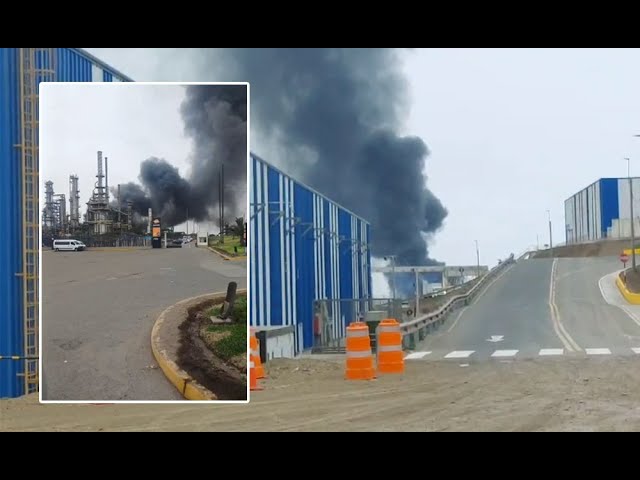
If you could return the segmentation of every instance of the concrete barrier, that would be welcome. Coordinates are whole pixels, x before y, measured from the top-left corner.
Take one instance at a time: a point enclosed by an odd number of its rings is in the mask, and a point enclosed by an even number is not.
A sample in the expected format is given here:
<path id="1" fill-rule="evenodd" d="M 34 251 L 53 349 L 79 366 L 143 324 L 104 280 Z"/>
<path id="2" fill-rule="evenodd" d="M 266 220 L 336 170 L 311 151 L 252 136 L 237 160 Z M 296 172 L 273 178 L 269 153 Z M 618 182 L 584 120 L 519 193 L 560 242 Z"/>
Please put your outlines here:
<path id="1" fill-rule="evenodd" d="M 631 304 L 640 305 L 640 294 L 634 293 L 627 288 L 622 276 L 625 272 L 621 272 L 616 278 L 616 284 L 621 293 L 626 300 Z"/>
<path id="2" fill-rule="evenodd" d="M 226 296 L 226 292 L 218 292 L 189 298 L 181 301 L 169 307 L 162 312 L 157 319 L 152 330 L 151 337 L 152 352 L 159 366 L 167 378 L 186 400 L 201 401 L 211 401 L 217 399 L 215 394 L 200 384 L 187 373 L 178 366 L 177 362 L 180 339 L 179 327 L 188 317 L 188 312 L 190 308 L 197 306 L 206 302 L 222 303 Z M 246 295 L 246 289 L 237 289 L 237 295 Z"/>

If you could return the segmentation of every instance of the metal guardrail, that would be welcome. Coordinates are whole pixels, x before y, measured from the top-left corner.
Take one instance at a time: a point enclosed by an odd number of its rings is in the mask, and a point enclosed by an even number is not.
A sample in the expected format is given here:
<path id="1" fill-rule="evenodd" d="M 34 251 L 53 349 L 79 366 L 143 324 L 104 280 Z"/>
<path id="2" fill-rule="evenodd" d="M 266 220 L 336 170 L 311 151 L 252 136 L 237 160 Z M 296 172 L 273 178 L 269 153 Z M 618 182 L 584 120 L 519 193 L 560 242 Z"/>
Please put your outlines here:
<path id="1" fill-rule="evenodd" d="M 430 330 L 443 323 L 447 315 L 461 303 L 467 304 L 483 287 L 488 282 L 511 265 L 515 263 L 515 257 L 512 253 L 507 259 L 492 269 L 475 285 L 466 293 L 452 297 L 447 303 L 434 312 L 422 316 L 410 321 L 402 323 L 400 327 L 403 337 L 403 347 L 409 349 L 414 349 L 419 342 L 423 340 Z M 520 258 L 529 253 L 525 252 Z"/>

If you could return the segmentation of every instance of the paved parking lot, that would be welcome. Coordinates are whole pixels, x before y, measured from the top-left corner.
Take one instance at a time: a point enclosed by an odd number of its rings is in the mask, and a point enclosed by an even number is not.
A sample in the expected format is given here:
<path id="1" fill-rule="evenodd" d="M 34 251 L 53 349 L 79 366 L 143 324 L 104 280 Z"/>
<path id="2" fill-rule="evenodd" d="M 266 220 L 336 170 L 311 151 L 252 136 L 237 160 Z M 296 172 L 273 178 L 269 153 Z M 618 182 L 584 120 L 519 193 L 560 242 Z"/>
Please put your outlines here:
<path id="1" fill-rule="evenodd" d="M 42 274 L 42 328 L 43 400 L 178 400 L 182 399 L 157 366 L 150 349 L 150 332 L 157 315 L 168 306 L 182 299 L 206 293 L 224 291 L 229 281 L 237 281 L 239 288 L 246 288 L 246 262 L 227 262 L 206 249 L 192 247 L 177 249 L 100 249 L 83 252 L 63 252 L 43 251 Z"/>

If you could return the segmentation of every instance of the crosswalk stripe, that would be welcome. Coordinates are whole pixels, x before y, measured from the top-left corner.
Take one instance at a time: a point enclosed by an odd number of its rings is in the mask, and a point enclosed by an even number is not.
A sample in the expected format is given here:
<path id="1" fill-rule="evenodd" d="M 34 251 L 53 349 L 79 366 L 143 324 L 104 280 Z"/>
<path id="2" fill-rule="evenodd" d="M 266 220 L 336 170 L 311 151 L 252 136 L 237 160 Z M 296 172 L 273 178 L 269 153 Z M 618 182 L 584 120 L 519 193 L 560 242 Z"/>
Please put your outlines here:
<path id="1" fill-rule="evenodd" d="M 640 354 L 640 348 L 631 348 L 632 351 L 636 354 Z"/>
<path id="2" fill-rule="evenodd" d="M 452 351 L 443 358 L 450 359 L 467 358 L 472 355 L 476 351 Z"/>
<path id="3" fill-rule="evenodd" d="M 610 349 L 606 348 L 588 348 L 585 350 L 587 355 L 610 355 L 611 353 Z"/>
<path id="4" fill-rule="evenodd" d="M 408 360 L 421 359 L 428 355 L 429 355 L 433 352 L 426 351 L 428 352 L 414 352 L 410 354 L 408 354 L 405 358 L 405 360 Z"/>
<path id="5" fill-rule="evenodd" d="M 541 349 L 539 352 L 539 356 L 559 356 L 564 354 L 564 349 L 560 348 L 554 348 L 550 349 Z"/>
<path id="6" fill-rule="evenodd" d="M 518 352 L 518 350 L 496 350 L 490 357 L 497 358 L 514 357 Z"/>

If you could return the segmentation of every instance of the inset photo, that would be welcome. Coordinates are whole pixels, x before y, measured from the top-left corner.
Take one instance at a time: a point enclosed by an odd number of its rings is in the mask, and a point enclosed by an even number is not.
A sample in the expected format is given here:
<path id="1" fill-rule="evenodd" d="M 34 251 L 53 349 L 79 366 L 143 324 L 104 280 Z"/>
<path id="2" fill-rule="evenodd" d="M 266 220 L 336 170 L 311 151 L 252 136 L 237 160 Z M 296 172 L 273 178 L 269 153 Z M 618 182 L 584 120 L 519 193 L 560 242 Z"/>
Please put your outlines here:
<path id="1" fill-rule="evenodd" d="M 44 83 L 40 85 L 40 218 L 41 222 L 40 401 L 46 403 L 178 402 L 183 401 L 248 402 L 247 235 L 247 178 L 249 143 L 249 84 L 121 83 Z"/>

